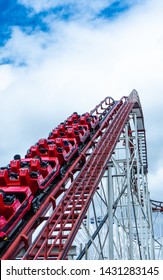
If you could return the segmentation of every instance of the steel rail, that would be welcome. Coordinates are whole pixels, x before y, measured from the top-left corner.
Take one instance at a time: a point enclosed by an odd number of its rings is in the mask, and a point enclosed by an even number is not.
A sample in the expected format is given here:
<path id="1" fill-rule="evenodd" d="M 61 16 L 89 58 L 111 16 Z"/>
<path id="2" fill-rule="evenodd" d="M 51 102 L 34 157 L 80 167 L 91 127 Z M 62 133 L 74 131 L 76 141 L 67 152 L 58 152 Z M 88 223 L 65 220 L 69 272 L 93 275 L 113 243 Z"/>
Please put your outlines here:
<path id="1" fill-rule="evenodd" d="M 43 231 L 38 240 L 27 252 L 24 257 L 24 259 L 40 259 L 44 257 L 48 259 L 51 257 L 58 259 L 65 259 L 76 234 L 86 213 L 94 194 L 106 168 L 107 163 L 111 156 L 125 123 L 126 122 L 134 104 L 133 99 L 133 94 L 128 98 L 122 98 L 117 104 L 116 108 L 114 108 L 114 115 L 109 116 L 106 118 L 102 128 L 100 128 L 101 139 L 100 139 L 91 156 L 85 164 L 78 177 L 73 182 L 58 206 L 55 209 L 53 214 L 46 224 L 46 228 L 49 229 L 46 236 Z M 71 230 L 67 234 L 67 224 L 71 225 Z M 78 211 L 80 204 L 81 206 L 80 212 Z M 103 128 L 105 128 L 105 132 L 102 132 Z M 51 239 L 50 245 L 47 243 Z M 64 234 L 66 231 L 67 235 Z"/>

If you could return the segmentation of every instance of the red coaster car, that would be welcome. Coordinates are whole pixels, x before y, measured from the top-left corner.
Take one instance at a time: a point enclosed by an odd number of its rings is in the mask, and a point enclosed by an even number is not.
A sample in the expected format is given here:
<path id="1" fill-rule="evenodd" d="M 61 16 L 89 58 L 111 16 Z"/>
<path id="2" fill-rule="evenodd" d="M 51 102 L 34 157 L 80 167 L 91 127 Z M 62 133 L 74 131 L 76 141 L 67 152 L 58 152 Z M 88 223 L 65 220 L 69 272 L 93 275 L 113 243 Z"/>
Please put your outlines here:
<path id="1" fill-rule="evenodd" d="M 85 125 L 83 124 L 87 125 L 86 124 L 88 125 L 90 130 L 92 130 L 96 129 L 99 124 L 99 118 L 96 116 L 91 115 L 88 113 L 83 114 L 80 118 L 80 122 L 79 120 L 80 125 Z"/>
<path id="2" fill-rule="evenodd" d="M 45 189 L 47 186 L 47 184 L 51 183 L 59 173 L 60 167 L 60 166 L 59 162 L 57 158 L 53 158 L 52 160 L 52 164 L 49 163 L 41 160 L 41 158 L 30 158 L 28 159 L 14 160 L 10 162 L 8 168 L 1 170 L 0 171 L 0 186 L 8 187 L 11 186 L 29 186 L 30 189 L 33 195 L 40 189 Z"/>
<path id="3" fill-rule="evenodd" d="M 77 152 L 78 150 L 78 146 L 76 140 L 77 139 L 71 138 L 72 139 L 60 138 L 52 138 L 48 140 L 44 139 L 39 140 L 37 144 L 35 146 L 31 146 L 31 148 L 27 151 L 26 158 L 36 157 L 37 156 L 41 157 L 42 160 L 47 161 L 51 164 L 54 160 L 58 159 L 59 163 L 60 164 L 64 164 L 64 163 L 69 161 Z"/>
<path id="4" fill-rule="evenodd" d="M 90 131 L 89 126 L 84 124 L 84 125 L 75 124 L 70 126 L 62 124 L 64 125 L 59 125 L 58 128 L 53 129 L 51 133 L 49 135 L 48 139 L 54 140 L 55 139 L 60 138 L 64 139 L 69 140 L 73 138 L 76 139 L 78 146 L 86 141 L 90 135 Z"/>
<path id="5" fill-rule="evenodd" d="M 9 188 L 4 187 L 0 187 L 0 239 L 3 239 L 7 237 L 11 232 L 17 228 L 25 214 L 30 210 L 32 201 L 33 200 L 33 196 L 31 192 L 29 187 L 7 187 Z"/>

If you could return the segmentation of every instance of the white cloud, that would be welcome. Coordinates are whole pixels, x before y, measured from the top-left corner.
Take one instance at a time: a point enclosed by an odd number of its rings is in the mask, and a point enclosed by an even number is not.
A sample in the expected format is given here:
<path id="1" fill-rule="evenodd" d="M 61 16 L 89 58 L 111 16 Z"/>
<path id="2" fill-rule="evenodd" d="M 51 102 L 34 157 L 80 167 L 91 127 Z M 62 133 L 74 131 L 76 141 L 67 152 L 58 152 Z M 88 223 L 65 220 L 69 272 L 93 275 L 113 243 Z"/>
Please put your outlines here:
<path id="1" fill-rule="evenodd" d="M 163 168 L 162 163 L 161 161 L 161 165 L 157 170 L 157 171 L 151 174 L 149 174 L 148 179 L 149 185 L 151 192 L 151 198 L 154 200 L 162 201 L 163 199 L 162 200 L 163 194 Z"/>
<path id="2" fill-rule="evenodd" d="M 10 86 L 8 85 L 12 84 L 15 79 L 18 79 L 18 75 L 16 73 L 16 76 L 12 68 L 8 65 L 4 65 L 0 67 L 0 92 L 5 90 Z"/>
<path id="3" fill-rule="evenodd" d="M 163 19 L 162 15 L 163 9 L 163 2 L 158 0 L 151 0 L 121 15 L 118 19 L 113 21 L 98 20 L 92 25 L 76 22 L 63 23 L 59 21 L 50 22 L 51 29 L 50 33 L 36 32 L 30 35 L 25 34 L 19 29 L 15 27 L 11 38 L 1 51 L 1 57 L 14 59 L 15 65 L 0 66 L 0 77 L 1 81 L 0 90 L 1 117 L 0 132 L 1 136 L 0 155 L 0 165 L 7 164 L 15 153 L 19 153 L 23 156 L 26 150 L 41 137 L 46 137 L 50 130 L 74 111 L 84 112 L 90 110 L 108 94 L 118 100 L 124 95 L 129 95 L 133 88 L 138 90 L 144 113 L 147 132 L 148 148 L 150 163 L 150 176 L 157 176 L 156 169 L 163 167 L 163 151 L 162 147 L 163 137 L 162 127 L 163 111 L 163 97 L 162 93 L 163 85 L 162 75 L 163 71 Z M 154 191 L 161 187 L 159 183 L 154 186 Z M 43 3 L 50 5 L 50 0 Z M 27 64 L 20 67 L 21 63 Z M 153 189 L 153 182 L 150 187 Z"/>
<path id="4" fill-rule="evenodd" d="M 88 0 L 90 1 L 84 0 L 80 0 L 76 1 L 72 0 L 40 0 L 18 0 L 19 3 L 31 8 L 37 13 L 53 8 L 59 7 L 65 5 L 72 5 L 78 8 L 79 7 L 81 13 L 81 10 L 98 12 L 100 10 L 106 7 L 114 2 L 117 2 L 114 0 L 102 0 L 104 1 L 98 0 Z"/>
<path id="5" fill-rule="evenodd" d="M 48 38 L 45 33 L 41 32 L 41 31 L 33 33 L 30 35 L 28 35 L 20 30 L 20 28 L 16 27 L 14 27 L 12 31 L 12 35 L 11 39 L 7 41 L 6 45 L 1 49 L 0 55 L 0 59 L 8 59 L 8 58 L 17 66 L 24 64 L 28 64 L 28 65 L 33 63 L 36 64 L 38 63 L 37 59 L 41 60 L 39 58 L 43 55 L 43 51 L 45 47 L 46 49 L 46 43 L 48 39 L 49 35 Z"/>
<path id="6" fill-rule="evenodd" d="M 35 0 L 18 0 L 18 3 L 25 5 L 25 6 L 33 8 L 36 12 L 40 12 L 40 11 L 54 7 L 58 5 L 59 1 L 47 0 L 41 0 L 43 1 Z"/>

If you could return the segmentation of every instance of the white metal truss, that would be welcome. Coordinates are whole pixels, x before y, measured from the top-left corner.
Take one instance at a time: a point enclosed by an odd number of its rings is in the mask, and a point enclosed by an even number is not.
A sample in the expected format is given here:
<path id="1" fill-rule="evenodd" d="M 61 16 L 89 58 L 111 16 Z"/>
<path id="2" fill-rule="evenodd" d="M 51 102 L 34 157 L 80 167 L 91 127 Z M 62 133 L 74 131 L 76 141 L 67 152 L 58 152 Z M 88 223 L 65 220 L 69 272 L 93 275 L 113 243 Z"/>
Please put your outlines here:
<path id="1" fill-rule="evenodd" d="M 119 260 L 134 259 L 138 260 L 155 259 L 155 245 L 151 206 L 147 178 L 146 169 L 144 168 L 143 149 L 144 140 L 141 133 L 137 129 L 137 117 L 136 113 L 131 113 L 129 118 L 121 135 L 110 160 L 109 160 L 107 168 L 92 201 L 85 218 L 79 230 L 73 243 L 72 248 L 69 253 L 69 258 L 74 259 L 115 259 Z"/>
<path id="2" fill-rule="evenodd" d="M 158 208 L 159 209 L 154 209 L 154 207 L 153 208 L 153 214 L 152 212 L 153 222 L 154 233 L 155 241 L 154 239 L 155 251 L 155 258 L 158 260 L 163 260 L 163 212 Z M 155 206 L 153 204 L 153 202 L 152 201 L 152 206 Z"/>

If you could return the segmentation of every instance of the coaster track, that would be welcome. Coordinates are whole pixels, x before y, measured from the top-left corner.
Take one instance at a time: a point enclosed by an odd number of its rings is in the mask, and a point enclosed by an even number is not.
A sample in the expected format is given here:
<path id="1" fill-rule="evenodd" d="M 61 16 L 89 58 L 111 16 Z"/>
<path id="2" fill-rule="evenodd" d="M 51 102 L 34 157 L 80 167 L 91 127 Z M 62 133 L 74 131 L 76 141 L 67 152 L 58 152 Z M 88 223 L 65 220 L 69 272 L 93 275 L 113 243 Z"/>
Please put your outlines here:
<path id="1" fill-rule="evenodd" d="M 88 114 L 76 120 L 76 112 L 65 121 L 64 128 L 66 125 L 66 137 L 54 136 L 59 130 L 53 129 L 48 138 L 39 140 L 36 145 L 31 147 L 28 151 L 24 160 L 17 155 L 8 167 L 8 172 L 5 167 L 0 170 L 0 198 L 4 206 L 1 210 L 1 239 L 0 243 L 1 253 L 1 259 L 22 259 L 36 260 L 41 259 L 56 260 L 69 259 L 72 254 L 76 255 L 76 259 L 88 258 L 113 259 L 155 259 L 154 245 L 155 241 L 152 218 L 152 211 L 163 211 L 163 202 L 150 201 L 146 178 L 148 171 L 148 165 L 145 130 L 142 109 L 137 92 L 134 89 L 128 97 L 123 97 L 118 101 L 114 101 L 111 97 L 107 97 Z M 12 227 L 3 226 L 2 214 L 10 209 L 14 202 L 10 192 L 13 187 L 17 197 L 16 202 L 20 200 L 20 192 L 27 196 L 27 186 L 31 192 L 24 203 L 30 202 L 25 215 L 20 217 L 24 209 L 22 205 L 21 211 L 14 212 L 15 218 Z M 58 155 L 54 157 L 54 144 L 58 145 L 66 139 L 65 158 L 62 145 L 56 147 L 62 147 Z M 78 122 L 82 129 L 82 134 L 79 130 L 79 127 L 75 127 L 79 131 L 74 134 L 74 127 Z M 123 251 L 122 244 L 121 236 L 123 236 L 126 243 Z M 78 245 L 78 240 L 84 239 L 84 246 Z M 89 248 L 93 248 L 94 258 L 89 252 Z M 77 247 L 79 252 L 73 254 L 73 249 Z M 104 182 L 107 173 L 108 185 Z M 114 234 L 115 231 L 119 232 L 115 240 Z M 63 129 L 63 122 L 57 129 Z M 90 220 L 97 227 L 90 226 Z M 4 200 L 4 192 L 9 201 Z M 8 173 L 16 178 L 10 179 Z M 97 206 L 99 198 L 101 209 Z M 87 233 L 86 239 L 82 229 Z M 64 158 L 64 162 L 60 156 L 60 152 Z M 104 232 L 104 237 L 102 237 L 102 228 Z M 159 242 L 161 250 L 163 245 Z M 46 176 L 44 175 L 45 169 L 46 164 Z M 98 213 L 103 213 L 101 218 Z M 124 154 L 123 147 L 125 147 L 125 156 Z M 30 177 L 28 175 L 30 169 Z"/>

